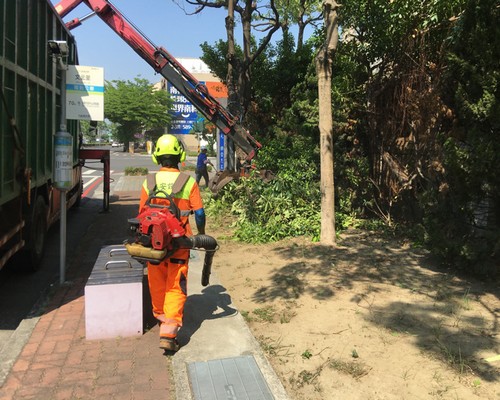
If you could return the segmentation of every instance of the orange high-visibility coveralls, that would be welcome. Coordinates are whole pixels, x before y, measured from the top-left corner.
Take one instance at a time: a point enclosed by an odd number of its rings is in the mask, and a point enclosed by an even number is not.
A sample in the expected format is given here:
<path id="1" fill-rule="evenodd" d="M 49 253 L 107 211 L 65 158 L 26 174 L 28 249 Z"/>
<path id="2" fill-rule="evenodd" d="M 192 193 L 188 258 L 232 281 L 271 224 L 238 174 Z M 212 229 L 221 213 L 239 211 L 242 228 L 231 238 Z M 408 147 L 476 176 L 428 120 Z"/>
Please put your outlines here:
<path id="1" fill-rule="evenodd" d="M 184 306 L 187 295 L 187 282 L 189 255 L 189 249 L 179 249 L 158 265 L 148 264 L 148 279 L 151 298 L 153 315 L 160 321 L 160 337 L 175 338 L 182 324 Z M 193 211 L 203 208 L 199 187 L 194 178 L 190 177 L 180 192 L 174 195 L 174 202 L 181 211 Z M 180 172 L 178 169 L 162 167 L 156 175 L 156 188 L 171 195 L 172 187 Z M 149 195 L 147 180 L 145 180 L 141 192 L 139 212 L 141 212 Z M 186 236 L 192 236 L 188 215 L 181 215 L 181 221 L 186 231 Z"/>

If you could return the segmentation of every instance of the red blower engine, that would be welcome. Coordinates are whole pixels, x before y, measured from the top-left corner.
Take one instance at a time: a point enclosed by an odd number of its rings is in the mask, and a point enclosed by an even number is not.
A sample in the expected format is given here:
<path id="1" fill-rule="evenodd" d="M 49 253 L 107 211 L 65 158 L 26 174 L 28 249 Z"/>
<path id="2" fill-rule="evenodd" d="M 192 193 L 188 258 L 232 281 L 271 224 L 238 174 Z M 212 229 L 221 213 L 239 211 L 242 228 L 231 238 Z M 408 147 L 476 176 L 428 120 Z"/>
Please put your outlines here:
<path id="1" fill-rule="evenodd" d="M 179 249 L 186 249 L 205 250 L 205 255 L 202 276 L 202 286 L 208 286 L 213 257 L 218 247 L 217 241 L 213 237 L 202 234 L 188 237 L 180 221 L 180 211 L 173 201 L 172 197 L 161 190 L 147 199 L 144 210 L 136 217 L 128 220 L 130 230 L 133 235 L 131 239 L 125 241 L 125 246 L 132 257 L 142 262 L 149 262 L 153 264 L 158 264 Z M 152 204 L 151 200 L 155 198 L 168 201 L 169 205 Z M 158 193 L 163 193 L 165 197 L 157 197 Z"/>

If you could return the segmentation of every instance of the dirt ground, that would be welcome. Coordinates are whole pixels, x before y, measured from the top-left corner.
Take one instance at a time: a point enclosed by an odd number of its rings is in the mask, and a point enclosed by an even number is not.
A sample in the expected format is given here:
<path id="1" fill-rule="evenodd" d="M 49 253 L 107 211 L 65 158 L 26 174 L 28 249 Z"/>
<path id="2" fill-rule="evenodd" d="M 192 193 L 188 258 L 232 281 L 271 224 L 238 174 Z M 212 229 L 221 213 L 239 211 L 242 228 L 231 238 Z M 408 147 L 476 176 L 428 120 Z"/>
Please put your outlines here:
<path id="1" fill-rule="evenodd" d="M 438 269 L 424 250 L 411 248 L 407 243 L 362 231 L 352 231 L 342 234 L 336 248 L 324 247 L 301 238 L 264 245 L 246 245 L 229 240 L 231 232 L 210 220 L 207 232 L 217 238 L 221 247 L 214 259 L 214 270 L 236 306 L 248 323 L 292 400 L 370 399 L 500 399 L 500 290 L 497 282 L 480 282 L 458 277 L 450 272 Z"/>

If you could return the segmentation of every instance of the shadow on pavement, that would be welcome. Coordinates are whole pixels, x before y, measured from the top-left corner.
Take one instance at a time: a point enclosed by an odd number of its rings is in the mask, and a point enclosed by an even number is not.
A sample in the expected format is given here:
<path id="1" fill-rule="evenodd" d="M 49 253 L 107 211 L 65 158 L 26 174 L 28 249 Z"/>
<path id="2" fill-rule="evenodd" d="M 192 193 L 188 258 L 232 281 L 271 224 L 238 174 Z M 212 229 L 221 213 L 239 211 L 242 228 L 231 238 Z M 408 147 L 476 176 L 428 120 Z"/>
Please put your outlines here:
<path id="1" fill-rule="evenodd" d="M 188 344 L 192 336 L 200 327 L 203 321 L 227 317 L 236 314 L 237 310 L 231 307 L 231 298 L 229 294 L 225 293 L 226 289 L 222 286 L 218 285 L 209 286 L 202 290 L 202 294 L 195 294 L 188 296 L 185 306 L 183 326 L 179 332 L 178 337 L 179 343 L 183 346 Z"/>

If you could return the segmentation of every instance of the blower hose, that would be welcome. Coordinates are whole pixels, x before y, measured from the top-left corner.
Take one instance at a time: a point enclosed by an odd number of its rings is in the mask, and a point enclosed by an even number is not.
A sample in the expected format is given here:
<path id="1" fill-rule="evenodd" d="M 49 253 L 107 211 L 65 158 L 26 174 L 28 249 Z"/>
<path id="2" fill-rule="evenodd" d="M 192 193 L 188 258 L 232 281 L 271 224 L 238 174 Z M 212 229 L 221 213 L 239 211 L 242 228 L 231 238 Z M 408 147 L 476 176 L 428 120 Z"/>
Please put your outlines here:
<path id="1" fill-rule="evenodd" d="M 203 234 L 199 234 L 191 237 L 185 237 L 173 239 L 180 248 L 201 249 L 205 250 L 204 264 L 203 265 L 201 281 L 202 286 L 206 287 L 209 283 L 213 258 L 218 247 L 216 239 L 208 235 Z"/>
<path id="2" fill-rule="evenodd" d="M 191 237 L 190 238 L 193 244 L 192 248 L 194 249 L 199 248 L 204 249 L 208 251 L 210 250 L 215 251 L 218 247 L 218 245 L 216 239 L 208 235 L 203 234 L 199 234 Z"/>
<path id="3" fill-rule="evenodd" d="M 204 263 L 202 271 L 201 283 L 203 287 L 207 286 L 209 283 L 213 258 L 218 247 L 217 241 L 213 237 L 206 235 L 196 235 L 191 238 L 193 242 L 193 248 L 201 248 L 206 250 L 204 259 Z"/>

